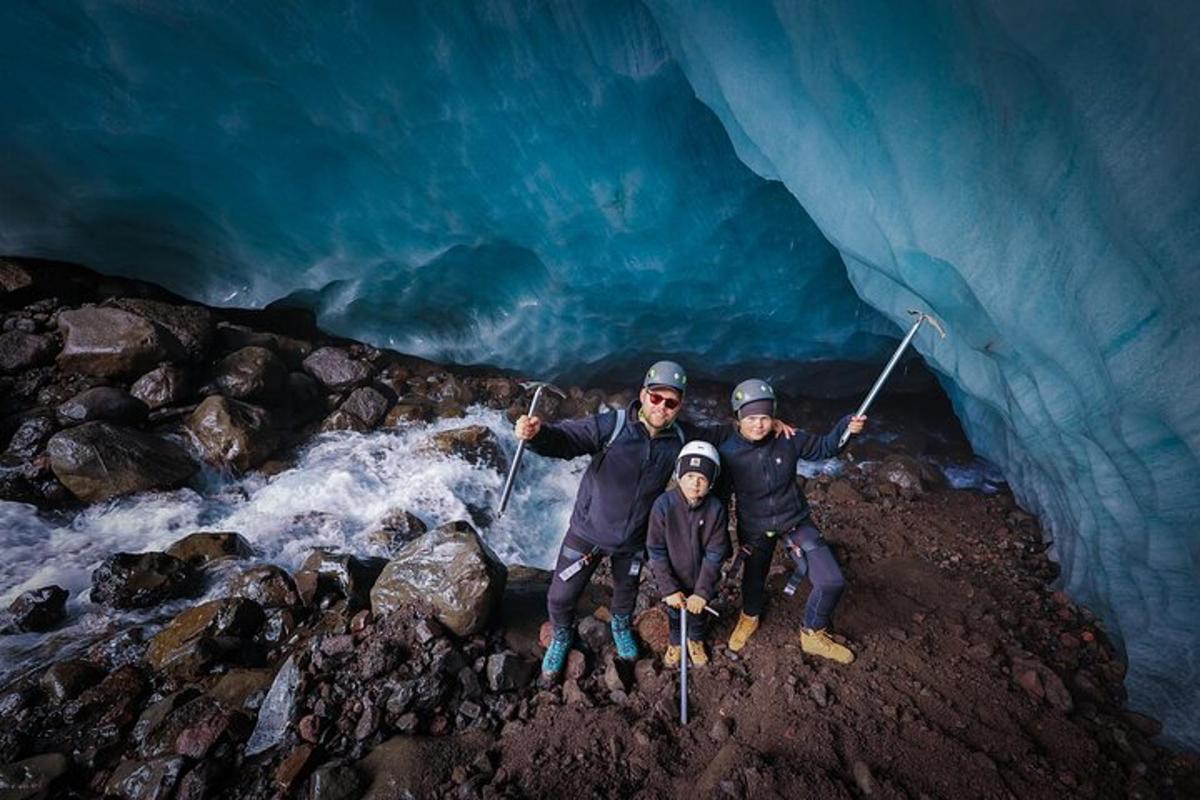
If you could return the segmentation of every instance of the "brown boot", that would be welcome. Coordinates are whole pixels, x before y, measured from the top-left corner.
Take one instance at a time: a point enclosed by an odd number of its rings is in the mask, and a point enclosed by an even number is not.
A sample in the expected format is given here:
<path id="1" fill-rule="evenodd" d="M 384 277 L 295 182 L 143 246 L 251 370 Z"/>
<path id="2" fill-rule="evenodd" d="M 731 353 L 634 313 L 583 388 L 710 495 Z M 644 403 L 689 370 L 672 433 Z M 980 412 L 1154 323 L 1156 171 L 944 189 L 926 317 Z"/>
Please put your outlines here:
<path id="1" fill-rule="evenodd" d="M 742 613 L 739 618 L 738 622 L 729 640 L 728 646 L 731 651 L 738 652 L 744 648 L 748 640 L 758 628 L 760 619 L 756 616 L 750 616 Z"/>
<path id="2" fill-rule="evenodd" d="M 843 664 L 850 664 L 855 658 L 853 652 L 846 647 L 836 642 L 829 637 L 825 629 L 814 630 L 808 629 L 801 629 L 801 648 L 804 653 L 821 657 Z"/>
<path id="3" fill-rule="evenodd" d="M 671 669 L 679 666 L 681 659 L 681 647 L 678 645 L 668 645 L 663 657 L 663 664 L 665 668 Z"/>
<path id="4" fill-rule="evenodd" d="M 691 664 L 698 667 L 707 665 L 709 661 L 703 642 L 697 641 L 689 640 L 687 644 L 689 659 Z"/>

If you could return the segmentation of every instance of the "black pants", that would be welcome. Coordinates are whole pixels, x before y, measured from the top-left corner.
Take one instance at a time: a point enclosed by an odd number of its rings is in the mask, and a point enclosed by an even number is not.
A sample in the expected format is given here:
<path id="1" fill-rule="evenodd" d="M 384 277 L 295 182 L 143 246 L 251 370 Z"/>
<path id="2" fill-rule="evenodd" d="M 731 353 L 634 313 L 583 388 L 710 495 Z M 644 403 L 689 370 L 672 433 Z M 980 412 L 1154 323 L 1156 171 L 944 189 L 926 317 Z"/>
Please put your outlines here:
<path id="1" fill-rule="evenodd" d="M 560 548 L 547 597 L 548 614 L 553 626 L 573 626 L 578 601 L 603 557 L 610 558 L 613 586 L 611 610 L 614 615 L 631 615 L 636 603 L 642 564 L 641 552 L 611 553 L 604 551 L 597 553 L 583 569 L 565 581 L 559 576 L 563 570 L 593 550 L 593 545 L 583 540 L 568 534 Z"/>
<path id="2" fill-rule="evenodd" d="M 701 614 L 688 614 L 688 641 L 703 641 L 706 633 L 706 613 L 702 612 Z M 681 621 L 682 611 L 668 607 L 667 611 L 669 619 L 669 640 L 671 645 L 679 645 L 681 641 Z"/>
<path id="3" fill-rule="evenodd" d="M 835 556 L 816 527 L 807 521 L 789 534 L 802 547 L 807 566 L 807 575 L 813 586 L 805 610 L 804 627 L 818 630 L 827 626 L 845 588 L 845 581 Z M 752 551 L 745 559 L 742 581 L 743 612 L 751 616 L 760 616 L 765 604 L 765 582 L 779 536 L 770 537 L 760 534 L 745 534 L 739 530 L 739 541 L 750 545 Z"/>

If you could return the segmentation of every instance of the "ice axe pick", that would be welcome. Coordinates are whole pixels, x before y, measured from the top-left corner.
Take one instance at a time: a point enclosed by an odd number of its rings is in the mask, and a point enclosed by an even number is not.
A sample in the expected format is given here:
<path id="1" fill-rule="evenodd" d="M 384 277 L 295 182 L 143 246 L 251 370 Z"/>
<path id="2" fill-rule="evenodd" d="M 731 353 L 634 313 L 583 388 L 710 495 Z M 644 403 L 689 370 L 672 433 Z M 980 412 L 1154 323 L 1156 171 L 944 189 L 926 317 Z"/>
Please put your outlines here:
<path id="1" fill-rule="evenodd" d="M 502 515 L 508 503 L 526 444 L 526 440 L 520 440 L 509 470 L 498 506 L 497 516 Z M 547 382 L 534 381 L 521 384 L 525 390 L 534 389 L 534 393 L 529 407 L 528 416 L 534 417 L 542 391 L 547 390 L 565 399 L 566 395 L 562 390 Z"/>
<path id="2" fill-rule="evenodd" d="M 867 396 L 854 415 L 859 416 L 864 415 L 903 354 L 915 336 L 922 323 L 928 321 L 938 332 L 941 338 L 945 338 L 946 334 L 945 330 L 939 321 L 931 315 L 927 314 L 916 309 L 909 309 L 908 313 L 918 317 L 875 382 Z M 845 445 L 851 435 L 848 429 L 841 436 L 838 444 L 839 448 Z"/>

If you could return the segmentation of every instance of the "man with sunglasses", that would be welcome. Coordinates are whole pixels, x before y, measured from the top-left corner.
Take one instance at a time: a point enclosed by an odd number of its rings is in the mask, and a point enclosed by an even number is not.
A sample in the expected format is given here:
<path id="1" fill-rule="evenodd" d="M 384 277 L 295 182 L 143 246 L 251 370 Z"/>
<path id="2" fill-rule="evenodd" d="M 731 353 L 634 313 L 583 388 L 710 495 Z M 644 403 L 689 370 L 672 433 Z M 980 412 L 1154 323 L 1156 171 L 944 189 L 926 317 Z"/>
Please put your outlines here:
<path id="1" fill-rule="evenodd" d="M 593 455 L 581 481 L 567 533 L 561 546 L 546 603 L 554 633 L 542 663 L 543 682 L 553 682 L 561 672 L 573 641 L 576 605 L 601 559 L 610 559 L 613 586 L 611 631 L 619 659 L 636 660 L 639 651 L 632 629 L 632 616 L 637 596 L 650 509 L 669 481 L 679 452 L 688 437 L 677 421 L 683 403 L 687 380 L 685 369 L 673 361 L 659 361 L 646 372 L 639 398 L 622 411 L 594 415 L 583 419 L 546 423 L 537 417 L 521 416 L 515 424 L 515 434 L 539 455 L 568 459 L 584 455 Z"/>

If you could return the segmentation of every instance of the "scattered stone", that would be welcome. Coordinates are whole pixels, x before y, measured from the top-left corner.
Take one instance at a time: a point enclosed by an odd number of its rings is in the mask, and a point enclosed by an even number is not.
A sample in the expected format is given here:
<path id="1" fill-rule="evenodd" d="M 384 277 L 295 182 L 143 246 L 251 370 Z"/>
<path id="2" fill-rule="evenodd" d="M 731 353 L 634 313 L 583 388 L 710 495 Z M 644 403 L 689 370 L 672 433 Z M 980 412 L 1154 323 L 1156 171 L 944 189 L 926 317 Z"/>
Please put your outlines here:
<path id="1" fill-rule="evenodd" d="M 293 654 L 286 660 L 275 677 L 267 694 L 260 707 L 255 727 L 246 745 L 245 751 L 247 756 L 253 756 L 277 746 L 286 734 L 296 709 L 297 693 L 301 677 L 301 671 Z"/>
<path id="2" fill-rule="evenodd" d="M 490 429 L 481 425 L 474 425 L 439 432 L 430 436 L 430 444 L 436 450 L 447 455 L 461 458 L 472 464 L 489 466 L 503 473 L 507 468 L 507 462 L 498 442 Z"/>
<path id="3" fill-rule="evenodd" d="M 192 434 L 205 460 L 218 466 L 228 464 L 243 472 L 247 471 L 266 461 L 279 445 L 279 439 L 269 413 L 262 408 L 220 396 L 209 396 L 187 418 L 186 425 Z"/>
<path id="4" fill-rule="evenodd" d="M 246 558 L 253 555 L 253 548 L 238 532 L 196 532 L 188 535 L 167 547 L 166 553 L 186 562 L 192 566 L 201 566 L 215 560 L 229 558 Z"/>
<path id="5" fill-rule="evenodd" d="M 120 425 L 137 426 L 146 420 L 149 410 L 147 405 L 119 387 L 101 386 L 85 390 L 56 408 L 56 420 L 64 427 L 95 421 L 106 421 Z"/>
<path id="6" fill-rule="evenodd" d="M 824 708 L 828 706 L 831 702 L 829 690 L 825 684 L 821 683 L 814 683 L 810 685 L 808 692 L 810 696 L 819 707 Z"/>
<path id="7" fill-rule="evenodd" d="M 4 619 L 0 619 L 0 632 L 45 632 L 58 626 L 66 617 L 65 605 L 69 592 L 57 586 L 49 586 L 21 593 L 9 606 Z"/>
<path id="8" fill-rule="evenodd" d="M 115 770 L 105 786 L 105 794 L 131 800 L 166 800 L 171 796 L 186 765 L 185 759 L 180 757 L 166 757 L 143 761 L 128 760 L 121 763 Z"/>
<path id="9" fill-rule="evenodd" d="M 99 502 L 126 494 L 154 489 L 170 488 L 190 478 L 198 468 L 185 450 L 178 445 L 155 435 L 116 426 L 106 422 L 88 422 L 74 428 L 57 433 L 48 441 L 47 450 L 54 475 L 78 498 L 86 502 Z"/>
<path id="10" fill-rule="evenodd" d="M 275 674 L 273 670 L 265 668 L 252 669 L 242 668 L 231 670 L 220 677 L 208 692 L 222 707 L 232 711 L 252 711 L 259 708 L 273 682 Z"/>
<path id="11" fill-rule="evenodd" d="M 15 373 L 52 363 L 59 349 L 58 344 L 52 336 L 35 334 L 17 330 L 12 330 L 0 334 L 0 373 Z"/>
<path id="12" fill-rule="evenodd" d="M 297 726 L 299 735 L 303 740 L 314 744 L 319 741 L 321 729 L 321 719 L 314 714 L 310 714 L 301 718 Z"/>
<path id="13" fill-rule="evenodd" d="M 564 701 L 569 704 L 574 705 L 579 705 L 585 707 L 592 707 L 591 701 L 579 686 L 577 679 L 573 678 L 567 678 L 563 683 L 562 689 Z"/>
<path id="14" fill-rule="evenodd" d="M 7 800 L 42 800 L 51 796 L 51 791 L 57 781 L 67 775 L 70 764 L 66 756 L 60 753 L 45 753 L 13 763 L 0 766 L 0 796 Z"/>
<path id="15" fill-rule="evenodd" d="M 308 606 L 316 603 L 326 596 L 333 595 L 345 598 L 353 611 L 373 604 L 372 590 L 385 568 L 386 561 L 378 558 L 362 558 L 325 549 L 317 549 L 312 552 L 295 575 L 295 581 L 302 602 Z"/>
<path id="16" fill-rule="evenodd" d="M 275 783 L 284 795 L 288 795 L 298 783 L 308 766 L 315 749 L 309 744 L 301 744 L 294 749 L 280 764 L 275 773 Z"/>
<path id="17" fill-rule="evenodd" d="M 173 343 L 182 349 L 182 356 L 195 363 L 203 361 L 211 347 L 214 331 L 211 312 L 205 307 L 194 305 L 177 305 L 155 300 L 140 298 L 119 298 L 112 302 L 113 306 L 137 315 L 152 322 L 169 333 Z"/>
<path id="18" fill-rule="evenodd" d="M 330 391 L 343 392 L 349 391 L 365 383 L 371 377 L 371 369 L 368 364 L 352 359 L 345 350 L 335 347 L 321 347 L 303 360 L 303 369 Z"/>
<path id="19" fill-rule="evenodd" d="M 281 401 L 289 373 L 286 365 L 272 351 L 262 347 L 247 346 L 227 356 L 216 365 L 213 380 L 223 395 L 238 400 L 271 405 Z"/>
<path id="20" fill-rule="evenodd" d="M 324 765 L 313 772 L 309 782 L 308 800 L 357 800 L 365 787 L 363 776 L 351 766 L 341 765 Z"/>
<path id="21" fill-rule="evenodd" d="M 359 387 L 353 391 L 341 406 L 339 410 L 352 414 L 363 422 L 368 428 L 372 428 L 382 420 L 388 409 L 389 404 L 387 398 L 373 387 Z"/>
<path id="22" fill-rule="evenodd" d="M 198 674 L 214 663 L 231 655 L 238 656 L 237 648 L 241 641 L 250 639 L 262 629 L 265 619 L 262 608 L 255 602 L 241 598 L 225 598 L 208 602 L 186 610 L 178 615 L 160 632 L 152 638 L 146 652 L 146 661 L 157 670 L 170 669 L 177 673 L 191 675 Z"/>
<path id="23" fill-rule="evenodd" d="M 327 416 L 320 426 L 320 432 L 325 433 L 340 431 L 351 431 L 364 434 L 370 430 L 370 425 L 358 416 L 346 410 L 339 408 Z"/>
<path id="24" fill-rule="evenodd" d="M 191 388 L 191 381 L 187 371 L 179 367 L 168 365 L 161 365 L 138 378 L 130 388 L 130 394 L 145 404 L 151 411 L 184 402 L 189 396 Z"/>
<path id="25" fill-rule="evenodd" d="M 656 606 L 650 608 L 638 615 L 635 619 L 634 626 L 640 639 L 656 654 L 664 653 L 669 643 L 669 620 L 665 610 Z"/>
<path id="26" fill-rule="evenodd" d="M 134 377 L 144 373 L 168 357 L 171 351 L 170 334 L 145 318 L 117 308 L 89 307 L 61 312 L 57 322 L 65 338 L 65 343 L 57 358 L 58 367 L 65 371 L 113 378 Z"/>
<path id="27" fill-rule="evenodd" d="M 87 689 L 99 683 L 104 678 L 104 671 L 91 662 L 78 658 L 71 658 L 54 664 L 43 673 L 39 682 L 46 694 L 56 702 L 61 703 L 74 698 Z"/>
<path id="28" fill-rule="evenodd" d="M 722 743 L 728 740 L 731 734 L 730 725 L 727 719 L 723 717 L 718 717 L 713 723 L 709 731 L 709 736 L 715 743 Z"/>
<path id="29" fill-rule="evenodd" d="M 92 574 L 91 601 L 119 608 L 147 608 L 168 599 L 189 596 L 199 588 L 195 573 L 185 562 L 161 552 L 117 553 L 106 559 Z"/>
<path id="30" fill-rule="evenodd" d="M 535 674 L 535 666 L 514 653 L 506 651 L 493 654 L 487 658 L 486 672 L 488 685 L 493 692 L 508 691 L 524 688 L 531 682 Z"/>
<path id="31" fill-rule="evenodd" d="M 860 760 L 855 760 L 852 766 L 852 773 L 856 783 L 863 794 L 867 796 L 872 796 L 876 789 L 876 783 L 869 767 L 866 763 Z"/>
<path id="32" fill-rule="evenodd" d="M 565 669 L 567 677 L 576 680 L 582 679 L 588 673 L 588 662 L 584 653 L 577 649 L 573 649 L 569 651 Z"/>
<path id="33" fill-rule="evenodd" d="M 503 564 L 486 546 L 475 530 L 467 523 L 460 521 L 441 526 L 403 547 L 384 569 L 371 592 L 371 606 L 374 614 L 380 618 L 403 606 L 424 603 L 432 604 L 438 620 L 459 636 L 468 636 L 482 629 L 498 604 L 504 591 L 507 572 Z"/>
<path id="34" fill-rule="evenodd" d="M 236 597 L 241 597 L 252 600 L 265 608 L 290 608 L 299 604 L 300 598 L 296 585 L 291 576 L 283 568 L 269 564 L 263 564 L 248 568 L 232 579 L 230 583 L 230 595 Z"/>
<path id="35" fill-rule="evenodd" d="M 627 694 L 632 687 L 634 678 L 633 671 L 633 664 L 628 661 L 611 657 L 606 659 L 604 681 L 606 687 L 611 692 L 619 691 Z"/>
<path id="36" fill-rule="evenodd" d="M 22 420 L 13 434 L 6 449 L 6 453 L 19 459 L 31 459 L 42 450 L 48 441 L 60 428 L 49 412 L 43 410 L 34 412 Z"/>

